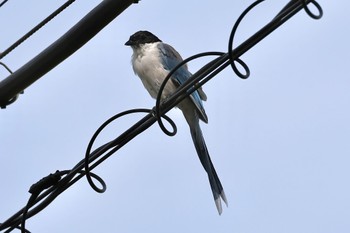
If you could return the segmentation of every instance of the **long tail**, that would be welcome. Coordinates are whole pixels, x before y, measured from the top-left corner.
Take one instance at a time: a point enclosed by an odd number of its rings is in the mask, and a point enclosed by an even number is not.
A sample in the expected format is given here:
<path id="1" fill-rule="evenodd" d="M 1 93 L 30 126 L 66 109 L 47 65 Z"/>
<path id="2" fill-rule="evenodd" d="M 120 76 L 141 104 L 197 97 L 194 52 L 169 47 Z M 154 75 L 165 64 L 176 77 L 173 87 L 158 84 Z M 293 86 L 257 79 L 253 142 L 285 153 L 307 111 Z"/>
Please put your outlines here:
<path id="1" fill-rule="evenodd" d="M 226 206 L 228 205 L 226 197 L 222 186 L 213 164 L 210 158 L 209 154 L 201 129 L 199 125 L 199 121 L 198 120 L 193 122 L 190 126 L 191 135 L 198 155 L 201 162 L 206 172 L 207 172 L 210 184 L 215 201 L 216 206 L 219 213 L 221 215 L 222 211 L 221 199 L 225 202 Z"/>

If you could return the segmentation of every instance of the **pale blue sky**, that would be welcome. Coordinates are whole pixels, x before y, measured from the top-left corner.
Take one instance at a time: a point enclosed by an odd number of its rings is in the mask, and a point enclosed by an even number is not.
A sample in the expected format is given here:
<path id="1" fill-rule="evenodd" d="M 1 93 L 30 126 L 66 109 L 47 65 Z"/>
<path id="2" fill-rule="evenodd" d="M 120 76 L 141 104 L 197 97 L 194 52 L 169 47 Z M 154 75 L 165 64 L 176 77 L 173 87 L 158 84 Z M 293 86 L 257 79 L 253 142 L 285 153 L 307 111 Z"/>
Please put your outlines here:
<path id="1" fill-rule="evenodd" d="M 240 80 L 229 68 L 203 87 L 209 97 L 205 105 L 209 120 L 209 125 L 201 125 L 214 164 L 225 189 L 229 204 L 220 217 L 217 213 L 207 177 L 197 157 L 184 119 L 177 109 L 169 113 L 178 125 L 178 134 L 174 137 L 166 137 L 156 125 L 136 138 L 95 170 L 107 183 L 107 191 L 102 194 L 94 193 L 84 178 L 56 199 L 50 206 L 27 222 L 27 228 L 33 232 L 150 232 L 295 233 L 341 233 L 350 231 L 350 170 L 350 125 L 349 121 L 350 81 L 348 73 L 350 63 L 349 34 L 349 0 L 330 1 L 320 0 L 325 16 L 317 22 L 301 12 L 242 57 L 252 70 L 249 80 Z M 225 51 L 231 27 L 239 15 L 252 1 L 185 1 L 150 1 L 144 0 L 128 9 L 81 49 L 27 89 L 16 103 L 1 111 L 0 120 L 0 174 L 1 180 L 0 223 L 26 204 L 30 185 L 51 172 L 71 168 L 82 159 L 89 139 L 102 122 L 118 112 L 133 108 L 150 108 L 155 105 L 132 70 L 130 63 L 131 49 L 123 45 L 131 34 L 140 29 L 150 30 L 164 41 L 171 44 L 185 57 L 204 51 Z M 100 1 L 78 1 L 31 38 L 2 60 L 14 71 L 64 33 Z M 2 29 L 0 47 L 2 51 L 65 1 L 22 1 L 8 1 L 0 10 Z M 287 1 L 266 1 L 245 19 L 237 34 L 238 44 L 271 19 Z M 142 116 L 132 116 L 112 125 L 97 142 L 102 143 L 113 138 Z M 204 59 L 188 64 L 193 73 L 208 60 Z M 0 67 L 0 79 L 8 75 Z"/>

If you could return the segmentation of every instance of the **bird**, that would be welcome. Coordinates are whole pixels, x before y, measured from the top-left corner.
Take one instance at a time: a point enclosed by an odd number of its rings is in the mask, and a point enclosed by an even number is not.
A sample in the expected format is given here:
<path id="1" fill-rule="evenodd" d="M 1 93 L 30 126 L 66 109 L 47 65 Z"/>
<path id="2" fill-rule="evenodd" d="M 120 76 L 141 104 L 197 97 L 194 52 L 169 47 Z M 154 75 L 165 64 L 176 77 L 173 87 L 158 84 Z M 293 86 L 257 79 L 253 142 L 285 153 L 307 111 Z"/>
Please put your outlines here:
<path id="1" fill-rule="evenodd" d="M 134 73 L 140 78 L 145 88 L 152 97 L 156 99 L 160 88 L 165 78 L 173 68 L 183 61 L 179 53 L 170 45 L 165 43 L 152 33 L 144 30 L 138 31 L 131 35 L 125 45 L 131 47 L 133 51 L 131 61 Z M 221 200 L 223 200 L 228 207 L 226 196 L 222 185 L 212 162 L 199 124 L 199 120 L 208 123 L 208 119 L 202 101 L 206 101 L 207 97 L 202 88 L 200 87 L 180 102 L 177 106 L 182 112 L 189 126 L 192 139 L 197 153 L 201 163 L 208 176 L 209 181 L 219 216 L 222 212 L 222 207 Z M 172 75 L 170 79 L 165 86 L 160 99 L 164 100 L 176 91 L 176 89 L 192 76 L 186 64 L 177 69 Z"/>

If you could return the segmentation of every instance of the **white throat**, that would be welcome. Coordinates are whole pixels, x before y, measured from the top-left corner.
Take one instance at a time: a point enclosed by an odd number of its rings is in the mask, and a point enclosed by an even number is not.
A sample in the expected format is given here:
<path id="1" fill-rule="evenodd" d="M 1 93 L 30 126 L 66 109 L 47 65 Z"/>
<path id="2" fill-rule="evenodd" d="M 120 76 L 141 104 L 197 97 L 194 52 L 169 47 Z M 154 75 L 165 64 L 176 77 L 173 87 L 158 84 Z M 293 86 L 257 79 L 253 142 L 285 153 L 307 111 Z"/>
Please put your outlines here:
<path id="1" fill-rule="evenodd" d="M 134 72 L 139 76 L 144 86 L 148 91 L 153 98 L 156 98 L 160 87 L 164 79 L 169 72 L 163 67 L 162 62 L 160 51 L 158 46 L 160 42 L 153 43 L 149 43 L 142 45 L 138 47 L 133 47 L 132 64 Z M 163 98 L 174 92 L 176 88 L 171 81 L 169 81 L 163 93 Z"/>

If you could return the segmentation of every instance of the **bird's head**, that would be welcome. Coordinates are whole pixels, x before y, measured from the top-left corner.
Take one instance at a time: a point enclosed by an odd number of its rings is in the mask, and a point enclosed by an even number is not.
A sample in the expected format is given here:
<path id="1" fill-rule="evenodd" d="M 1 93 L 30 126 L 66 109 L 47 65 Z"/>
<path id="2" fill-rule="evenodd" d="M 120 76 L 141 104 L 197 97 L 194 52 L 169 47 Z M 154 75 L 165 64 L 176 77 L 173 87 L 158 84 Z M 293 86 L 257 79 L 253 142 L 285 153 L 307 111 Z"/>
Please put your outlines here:
<path id="1" fill-rule="evenodd" d="M 144 44 L 150 43 L 161 42 L 161 40 L 156 36 L 150 32 L 148 31 L 139 31 L 130 36 L 129 40 L 124 44 L 127 46 L 135 47 L 139 47 Z"/>

